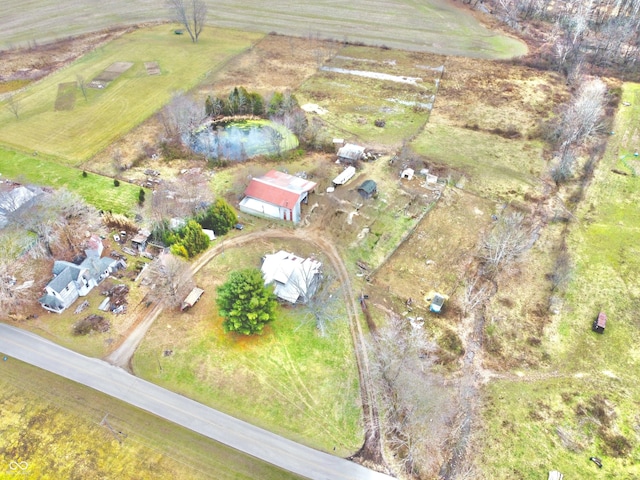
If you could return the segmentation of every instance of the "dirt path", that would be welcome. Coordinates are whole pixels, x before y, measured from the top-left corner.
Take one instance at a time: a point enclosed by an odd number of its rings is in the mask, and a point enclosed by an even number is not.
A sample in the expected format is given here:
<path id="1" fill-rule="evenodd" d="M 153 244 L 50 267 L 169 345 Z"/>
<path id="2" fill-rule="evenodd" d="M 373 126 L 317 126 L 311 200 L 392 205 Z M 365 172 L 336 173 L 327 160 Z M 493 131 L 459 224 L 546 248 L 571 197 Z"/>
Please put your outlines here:
<path id="1" fill-rule="evenodd" d="M 364 333 L 359 315 L 359 305 L 353 290 L 349 274 L 335 245 L 322 236 L 320 231 L 310 228 L 300 228 L 295 230 L 283 229 L 274 229 L 255 232 L 224 240 L 214 247 L 208 250 L 190 266 L 194 275 L 211 260 L 229 248 L 235 248 L 251 242 L 266 239 L 296 239 L 305 241 L 314 245 L 326 255 L 338 277 L 343 289 L 349 320 L 349 324 L 359 375 L 365 437 L 363 445 L 359 451 L 349 458 L 368 467 L 386 473 L 390 472 L 383 458 L 379 418 L 379 413 L 376 405 L 372 387 Z M 144 338 L 146 333 L 164 309 L 162 305 L 156 305 L 144 316 L 139 319 L 126 334 L 124 338 L 103 360 L 133 372 L 131 361 L 136 350 Z"/>

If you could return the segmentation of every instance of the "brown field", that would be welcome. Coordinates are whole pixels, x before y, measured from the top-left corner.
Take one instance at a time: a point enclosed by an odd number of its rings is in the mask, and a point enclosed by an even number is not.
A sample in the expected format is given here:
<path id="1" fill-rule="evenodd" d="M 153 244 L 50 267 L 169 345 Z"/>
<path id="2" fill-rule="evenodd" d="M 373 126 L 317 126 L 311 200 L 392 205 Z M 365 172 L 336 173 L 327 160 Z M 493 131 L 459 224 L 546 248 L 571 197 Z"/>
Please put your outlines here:
<path id="1" fill-rule="evenodd" d="M 296 3 L 294 12 L 290 2 L 279 0 L 265 4 L 259 1 L 241 2 L 225 0 L 209 3 L 209 21 L 219 27 L 265 32 L 275 32 L 302 37 L 319 37 L 414 50 L 428 50 L 446 54 L 465 55 L 484 58 L 506 58 L 526 53 L 526 46 L 517 40 L 487 29 L 467 11 L 446 0 L 431 0 L 419 3 L 399 0 L 391 2 L 358 1 L 342 4 L 327 0 Z M 3 29 L 3 39 L 0 49 L 36 44 L 124 24 L 128 25 L 167 20 L 170 16 L 168 11 L 154 0 L 138 0 L 133 4 L 125 0 L 113 0 L 99 6 L 89 0 L 67 3 L 52 2 L 47 0 L 4 0 L 3 5 L 5 14 L 0 22 Z"/>

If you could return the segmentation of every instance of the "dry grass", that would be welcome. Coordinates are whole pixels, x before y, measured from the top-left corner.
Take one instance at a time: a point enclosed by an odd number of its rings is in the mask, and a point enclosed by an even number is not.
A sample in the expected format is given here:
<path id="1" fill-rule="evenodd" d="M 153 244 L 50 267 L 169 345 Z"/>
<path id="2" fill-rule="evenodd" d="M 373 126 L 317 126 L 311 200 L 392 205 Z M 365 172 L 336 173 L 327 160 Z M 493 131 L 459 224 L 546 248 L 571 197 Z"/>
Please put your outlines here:
<path id="1" fill-rule="evenodd" d="M 293 479 L 298 477 L 259 461 L 102 394 L 13 359 L 9 359 L 0 365 L 0 406 L 2 413 L 0 420 L 0 468 L 5 478 L 32 478 L 55 480 L 62 478 L 87 480 L 128 478 L 147 479 L 170 479 L 177 478 L 206 479 L 213 478 L 229 480 L 238 478 Z M 24 470 L 10 470 L 10 462 L 20 462 Z M 110 428 L 100 424 L 105 417 Z"/>
<path id="2" fill-rule="evenodd" d="M 219 27 L 259 31 L 265 33 L 273 31 L 303 37 L 314 36 L 362 42 L 369 44 L 414 50 L 432 50 L 442 53 L 487 58 L 507 58 L 526 53 L 526 46 L 513 38 L 491 31 L 479 23 L 470 13 L 442 0 L 431 0 L 424 2 L 399 1 L 379 3 L 360 1 L 342 4 L 327 0 L 310 3 L 297 3 L 293 12 L 291 2 L 277 1 L 266 3 L 255 1 L 240 3 L 230 0 L 209 3 L 210 21 Z M 99 8 L 90 0 L 82 0 L 73 4 L 54 5 L 40 0 L 6 0 L 3 6 L 9 20 L 18 13 L 21 22 L 3 22 L 3 43 L 0 48 L 45 41 L 109 27 L 115 24 L 132 24 L 165 19 L 170 15 L 153 0 L 139 0 L 133 5 L 125 0 L 113 0 Z"/>

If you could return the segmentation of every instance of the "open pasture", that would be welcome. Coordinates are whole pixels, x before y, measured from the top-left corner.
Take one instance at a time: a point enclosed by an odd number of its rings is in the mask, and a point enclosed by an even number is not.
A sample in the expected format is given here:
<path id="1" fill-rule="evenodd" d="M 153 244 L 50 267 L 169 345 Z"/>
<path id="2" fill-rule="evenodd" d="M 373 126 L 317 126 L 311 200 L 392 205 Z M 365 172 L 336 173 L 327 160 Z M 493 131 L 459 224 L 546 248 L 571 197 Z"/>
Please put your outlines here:
<path id="1" fill-rule="evenodd" d="M 425 156 L 427 161 L 449 166 L 453 171 L 452 176 L 456 182 L 464 175 L 463 187 L 497 201 L 521 200 L 527 194 L 534 194 L 541 186 L 539 180 L 547 168 L 543 155 L 543 142 L 539 140 L 542 121 L 554 115 L 556 109 L 568 96 L 567 90 L 556 74 L 538 72 L 527 68 L 499 63 L 482 62 L 471 59 L 447 58 L 445 71 L 438 93 L 434 109 L 424 130 L 417 136 L 412 145 L 416 152 Z"/>
<path id="2" fill-rule="evenodd" d="M 399 146 L 403 140 L 418 132 L 427 121 L 437 93 L 437 84 L 441 75 L 444 57 L 430 54 L 386 50 L 378 48 L 349 46 L 338 51 L 337 55 L 322 65 L 319 72 L 304 83 L 296 93 L 301 103 L 313 103 L 323 108 L 328 112 L 319 116 L 334 136 L 390 146 Z M 383 121 L 384 125 L 376 126 L 375 121 Z"/>
<path id="3" fill-rule="evenodd" d="M 527 366 L 536 370 L 517 370 L 515 380 L 502 380 L 488 388 L 486 397 L 485 428 L 478 440 L 477 445 L 491 445 L 490 449 L 480 449 L 478 460 L 487 479 L 539 478 L 554 467 L 572 478 L 611 478 L 632 479 L 640 476 L 640 445 L 638 407 L 640 392 L 637 381 L 640 370 L 640 358 L 637 341 L 640 324 L 638 320 L 640 269 L 638 250 L 638 202 L 640 198 L 640 186 L 637 176 L 616 174 L 612 170 L 625 171 L 624 159 L 637 147 L 637 120 L 640 115 L 640 84 L 624 84 L 622 99 L 631 106 L 621 106 L 613 128 L 616 134 L 609 139 L 607 150 L 597 169 L 567 241 L 573 267 L 571 278 L 559 314 L 551 315 L 542 297 L 539 301 L 546 323 L 526 349 L 519 349 L 521 368 Z M 516 327 L 528 316 L 524 313 L 501 319 L 497 308 L 488 310 L 493 325 L 489 325 L 490 337 L 496 335 L 506 345 L 518 340 L 516 329 L 501 326 L 499 321 L 511 323 Z M 607 326 L 603 335 L 592 332 L 592 322 L 601 310 L 608 315 Z M 588 460 L 591 455 L 602 458 L 602 471 Z M 523 296 L 515 299 L 515 304 L 527 302 Z M 513 363 L 518 352 L 507 353 Z M 501 295 L 503 299 L 508 297 L 509 286 Z M 547 265 L 542 268 L 552 272 L 552 266 Z M 525 352 L 535 346 L 536 352 Z M 498 414 L 502 422 L 494 421 Z M 547 297 L 552 294 L 548 285 Z M 535 300 L 527 294 L 530 303 Z"/>
<path id="4" fill-rule="evenodd" d="M 527 48 L 522 42 L 484 27 L 467 11 L 446 0 L 432 0 L 417 2 L 411 0 L 369 1 L 360 0 L 342 4 L 327 0 L 312 2 L 297 2 L 293 10 L 290 2 L 279 0 L 267 3 L 255 0 L 240 2 L 229 0 L 215 1 L 207 1 L 209 8 L 209 23 L 218 27 L 248 30 L 266 33 L 273 31 L 303 37 L 316 35 L 341 41 L 346 40 L 404 49 L 428 51 L 452 55 L 461 55 L 484 58 L 506 58 L 526 54 Z M 134 3 L 124 0 L 113 0 L 99 5 L 89 0 L 82 0 L 71 3 L 48 0 L 4 0 L 1 23 L 3 38 L 0 48 L 45 41 L 97 30 L 118 24 L 130 24 L 169 19 L 169 12 L 154 0 L 139 0 Z"/>
<path id="5" fill-rule="evenodd" d="M 465 58 L 447 57 L 446 66 L 437 100 L 437 122 L 477 130 L 486 131 L 509 138 L 531 138 L 539 136 L 540 122 L 556 114 L 555 108 L 569 98 L 569 92 L 562 77 L 554 72 L 545 72 L 521 66 L 515 66 L 502 62 L 489 62 Z"/>
<path id="6" fill-rule="evenodd" d="M 518 140 L 508 140 L 494 134 L 472 130 L 441 124 L 436 121 L 429 123 L 412 144 L 416 152 L 426 157 L 428 162 L 447 166 L 451 171 L 451 178 L 464 188 L 480 194 L 496 201 L 507 201 L 511 199 L 522 199 L 525 194 L 534 192 L 539 186 L 538 178 L 542 174 L 545 164 L 542 155 L 542 146 L 537 142 Z"/>
<path id="7" fill-rule="evenodd" d="M 258 34 L 212 29 L 206 30 L 199 44 L 192 44 L 187 37 L 174 35 L 170 26 L 162 25 L 128 34 L 81 58 L 67 68 L 57 72 L 30 86 L 13 99 L 21 107 L 18 119 L 7 108 L 0 109 L 0 142 L 17 150 L 43 152 L 55 156 L 70 165 L 76 165 L 96 154 L 149 117 L 169 101 L 176 92 L 189 90 L 227 60 L 248 47 L 259 38 Z M 133 66 L 115 77 L 115 70 L 108 76 L 112 80 L 102 88 L 76 88 L 75 108 L 55 111 L 55 105 L 60 84 L 85 82 L 90 87 L 91 79 L 104 77 L 104 71 L 117 62 L 131 62 Z M 144 63 L 156 61 L 161 69 L 162 75 L 148 75 Z"/>

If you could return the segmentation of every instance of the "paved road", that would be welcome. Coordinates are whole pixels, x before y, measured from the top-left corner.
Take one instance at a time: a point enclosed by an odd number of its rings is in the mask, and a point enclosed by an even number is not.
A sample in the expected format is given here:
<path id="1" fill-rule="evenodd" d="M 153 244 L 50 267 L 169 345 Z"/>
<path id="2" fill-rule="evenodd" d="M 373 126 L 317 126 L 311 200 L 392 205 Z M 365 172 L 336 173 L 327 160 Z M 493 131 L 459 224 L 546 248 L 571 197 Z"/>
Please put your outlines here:
<path id="1" fill-rule="evenodd" d="M 370 470 L 352 462 L 304 446 L 222 413 L 136 377 L 119 368 L 98 359 L 87 357 L 67 349 L 34 334 L 5 324 L 0 324 L 0 352 L 95 389 L 248 454 L 292 472 L 314 480 L 390 480 L 392 477 Z"/>

